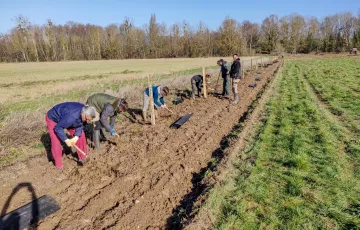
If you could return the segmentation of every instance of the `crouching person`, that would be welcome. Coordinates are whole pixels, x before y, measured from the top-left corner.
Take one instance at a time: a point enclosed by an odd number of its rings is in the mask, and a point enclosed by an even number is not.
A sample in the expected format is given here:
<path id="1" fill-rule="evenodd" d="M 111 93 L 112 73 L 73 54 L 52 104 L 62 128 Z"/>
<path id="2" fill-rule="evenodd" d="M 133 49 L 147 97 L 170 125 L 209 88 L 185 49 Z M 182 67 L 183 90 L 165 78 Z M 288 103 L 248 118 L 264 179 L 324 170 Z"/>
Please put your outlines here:
<path id="1" fill-rule="evenodd" d="M 192 99 L 195 99 L 195 93 L 197 92 L 198 97 L 200 97 L 202 92 L 203 84 L 203 76 L 201 75 L 196 75 L 191 78 L 192 92 Z M 211 76 L 210 74 L 206 74 L 206 81 L 208 81 L 209 80 Z"/>
<path id="2" fill-rule="evenodd" d="M 55 165 L 58 169 L 62 170 L 63 166 L 62 157 L 62 149 L 61 142 L 65 142 L 68 147 L 71 147 L 75 145 L 85 153 L 87 154 L 88 152 L 86 144 L 86 138 L 83 129 L 83 123 L 91 121 L 95 118 L 95 107 L 86 106 L 83 104 L 75 102 L 67 102 L 56 105 L 50 110 L 48 112 L 46 116 L 46 121 L 51 141 L 51 150 Z M 87 158 L 77 151 L 77 152 L 80 163 L 84 164 Z M 64 131 L 66 128 L 72 137 L 73 138 L 68 138 Z"/>
<path id="3" fill-rule="evenodd" d="M 128 103 L 123 99 L 114 97 L 107 94 L 99 93 L 93 95 L 88 98 L 86 104 L 95 108 L 97 113 L 97 119 L 94 120 L 93 139 L 95 149 L 100 149 L 100 141 L 105 141 L 107 140 L 105 136 L 102 132 L 102 127 L 112 136 L 119 136 L 116 132 L 114 127 L 116 118 L 116 116 L 122 112 L 125 112 L 128 108 Z"/>
<path id="4" fill-rule="evenodd" d="M 169 93 L 169 89 L 167 86 L 157 85 L 159 86 L 154 86 L 152 87 L 153 99 L 154 105 L 157 110 L 159 108 L 166 109 L 168 108 L 165 102 L 164 97 L 166 97 Z M 144 121 L 146 122 L 147 118 L 147 111 L 149 106 L 150 100 L 149 88 L 146 88 L 143 95 L 143 107 L 142 116 Z M 157 112 L 156 111 L 155 116 L 157 116 Z"/>

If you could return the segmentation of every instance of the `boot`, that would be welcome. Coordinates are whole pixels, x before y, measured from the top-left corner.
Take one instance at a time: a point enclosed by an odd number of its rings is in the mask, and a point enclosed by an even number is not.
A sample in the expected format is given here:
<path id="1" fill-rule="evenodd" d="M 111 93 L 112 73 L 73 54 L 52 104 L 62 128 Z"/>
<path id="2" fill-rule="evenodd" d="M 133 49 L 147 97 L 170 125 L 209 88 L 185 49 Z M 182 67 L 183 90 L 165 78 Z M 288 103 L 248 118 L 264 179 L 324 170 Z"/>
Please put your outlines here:
<path id="1" fill-rule="evenodd" d="M 234 101 L 231 103 L 235 105 L 236 104 L 238 104 L 239 100 L 239 95 L 237 94 L 235 94 Z"/>
<path id="2" fill-rule="evenodd" d="M 93 130 L 93 139 L 94 147 L 96 150 L 100 149 L 100 130 Z"/>
<path id="3" fill-rule="evenodd" d="M 108 140 L 102 129 L 100 129 L 100 139 L 99 137 L 101 143 L 102 142 L 108 141 Z"/>
<path id="4" fill-rule="evenodd" d="M 192 92 L 191 99 L 194 100 L 195 100 L 195 94 L 196 93 Z"/>
<path id="5" fill-rule="evenodd" d="M 144 122 L 148 121 L 147 120 L 147 112 L 146 111 L 142 111 L 142 117 Z"/>

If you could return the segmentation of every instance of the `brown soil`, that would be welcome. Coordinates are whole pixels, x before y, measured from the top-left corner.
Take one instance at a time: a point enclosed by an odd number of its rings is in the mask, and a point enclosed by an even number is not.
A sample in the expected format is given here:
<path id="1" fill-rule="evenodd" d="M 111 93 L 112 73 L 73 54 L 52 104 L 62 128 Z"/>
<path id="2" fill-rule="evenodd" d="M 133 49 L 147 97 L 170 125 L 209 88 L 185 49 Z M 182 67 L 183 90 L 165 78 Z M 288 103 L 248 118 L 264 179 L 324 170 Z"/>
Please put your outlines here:
<path id="1" fill-rule="evenodd" d="M 233 106 L 227 101 L 209 95 L 207 99 L 186 100 L 177 106 L 170 106 L 176 115 L 163 114 L 157 121 L 156 126 L 141 125 L 131 119 L 117 123 L 116 128 L 120 134 L 120 138 L 116 140 L 117 145 L 104 145 L 104 151 L 90 151 L 90 161 L 83 167 L 79 167 L 72 156 L 64 156 L 64 172 L 60 175 L 52 164 L 48 162 L 46 156 L 34 158 L 24 163 L 20 163 L 4 169 L 0 172 L 0 181 L 2 185 L 0 197 L 0 207 L 3 207 L 12 191 L 20 183 L 28 182 L 32 184 L 37 196 L 49 195 L 55 198 L 61 206 L 61 210 L 38 223 L 38 229 L 159 229 L 170 228 L 173 211 L 192 190 L 195 185 L 192 182 L 201 169 L 205 168 L 214 155 L 221 156 L 218 151 L 223 138 L 227 136 L 242 115 L 246 112 L 258 93 L 273 75 L 280 63 L 262 69 L 261 80 L 257 82 L 257 87 L 253 89 L 247 86 L 254 83 L 254 76 L 248 76 L 239 84 L 240 104 Z M 8 208 L 3 213 L 13 210 L 31 200 L 31 195 L 27 189 L 21 189 L 13 196 Z M 177 130 L 168 128 L 176 119 L 187 113 L 192 113 L 190 120 Z M 136 115 L 136 119 L 140 120 L 140 116 Z"/>

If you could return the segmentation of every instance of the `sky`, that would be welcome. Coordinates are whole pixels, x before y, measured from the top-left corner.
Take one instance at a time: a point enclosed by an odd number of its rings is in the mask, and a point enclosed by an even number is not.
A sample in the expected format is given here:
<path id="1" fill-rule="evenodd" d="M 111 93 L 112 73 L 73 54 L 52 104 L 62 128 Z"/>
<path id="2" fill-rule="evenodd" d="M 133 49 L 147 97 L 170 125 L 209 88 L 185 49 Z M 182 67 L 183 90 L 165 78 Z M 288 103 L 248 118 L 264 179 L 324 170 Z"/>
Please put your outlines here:
<path id="1" fill-rule="evenodd" d="M 100 0 L 96 1 L 90 0 L 40 0 L 36 1 L 26 0 L 0 0 L 0 33 L 6 33 L 15 26 L 14 19 L 17 16 L 22 15 L 28 18 L 31 23 L 39 25 L 45 24 L 47 19 L 51 19 L 54 24 L 64 24 L 69 21 L 99 25 L 104 26 L 115 23 L 122 23 L 126 17 L 132 19 L 136 26 L 142 26 L 148 24 L 151 14 L 156 14 L 157 21 L 169 25 L 176 23 L 180 23 L 186 20 L 192 26 L 197 26 L 201 20 L 211 29 L 216 29 L 220 26 L 222 21 L 227 17 L 233 18 L 240 22 L 244 20 L 260 23 L 263 19 L 272 14 L 276 14 L 280 17 L 294 13 L 298 13 L 304 16 L 315 16 L 320 19 L 326 16 L 341 12 L 351 12 L 356 15 L 360 9 L 360 0 L 299 0 L 295 1 L 287 0 L 253 0 L 249 1 L 241 0 L 236 1 L 230 0 L 225 1 L 203 0 L 125 0 Z"/>

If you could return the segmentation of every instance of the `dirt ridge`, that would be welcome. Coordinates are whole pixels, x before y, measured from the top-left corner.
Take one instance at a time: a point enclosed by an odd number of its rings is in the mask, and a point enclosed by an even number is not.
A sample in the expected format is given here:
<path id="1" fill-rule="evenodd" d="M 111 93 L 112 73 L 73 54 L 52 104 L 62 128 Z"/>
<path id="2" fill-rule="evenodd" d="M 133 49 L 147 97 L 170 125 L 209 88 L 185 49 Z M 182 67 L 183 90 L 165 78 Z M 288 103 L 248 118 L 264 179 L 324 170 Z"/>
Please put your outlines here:
<path id="1" fill-rule="evenodd" d="M 233 106 L 229 102 L 210 96 L 206 99 L 186 100 L 177 106 L 173 106 L 173 111 L 180 116 L 189 113 L 193 113 L 192 118 L 178 130 L 170 129 L 171 124 L 179 116 L 164 114 L 158 121 L 155 127 L 141 125 L 130 120 L 115 125 L 120 134 L 117 145 L 100 151 L 91 151 L 90 156 L 90 162 L 83 167 L 78 167 L 71 156 L 64 157 L 64 173 L 60 176 L 54 167 L 46 162 L 45 157 L 32 159 L 27 162 L 12 166 L 0 172 L 0 179 L 3 185 L 0 197 L 0 206 L 5 202 L 12 189 L 21 181 L 30 181 L 38 196 L 48 194 L 55 198 L 61 204 L 61 210 L 53 215 L 38 223 L 38 229 L 166 229 L 167 220 L 186 194 L 191 192 L 193 176 L 198 174 L 202 168 L 206 167 L 220 145 L 222 140 L 232 129 L 237 122 L 241 114 L 245 113 L 261 89 L 273 75 L 279 64 L 262 69 L 263 73 L 257 87 L 253 89 L 247 86 L 254 83 L 254 76 L 248 76 L 241 82 L 239 87 L 241 100 L 239 105 Z M 26 191 L 20 191 L 11 202 L 11 206 L 7 212 L 28 202 L 29 197 Z"/>

